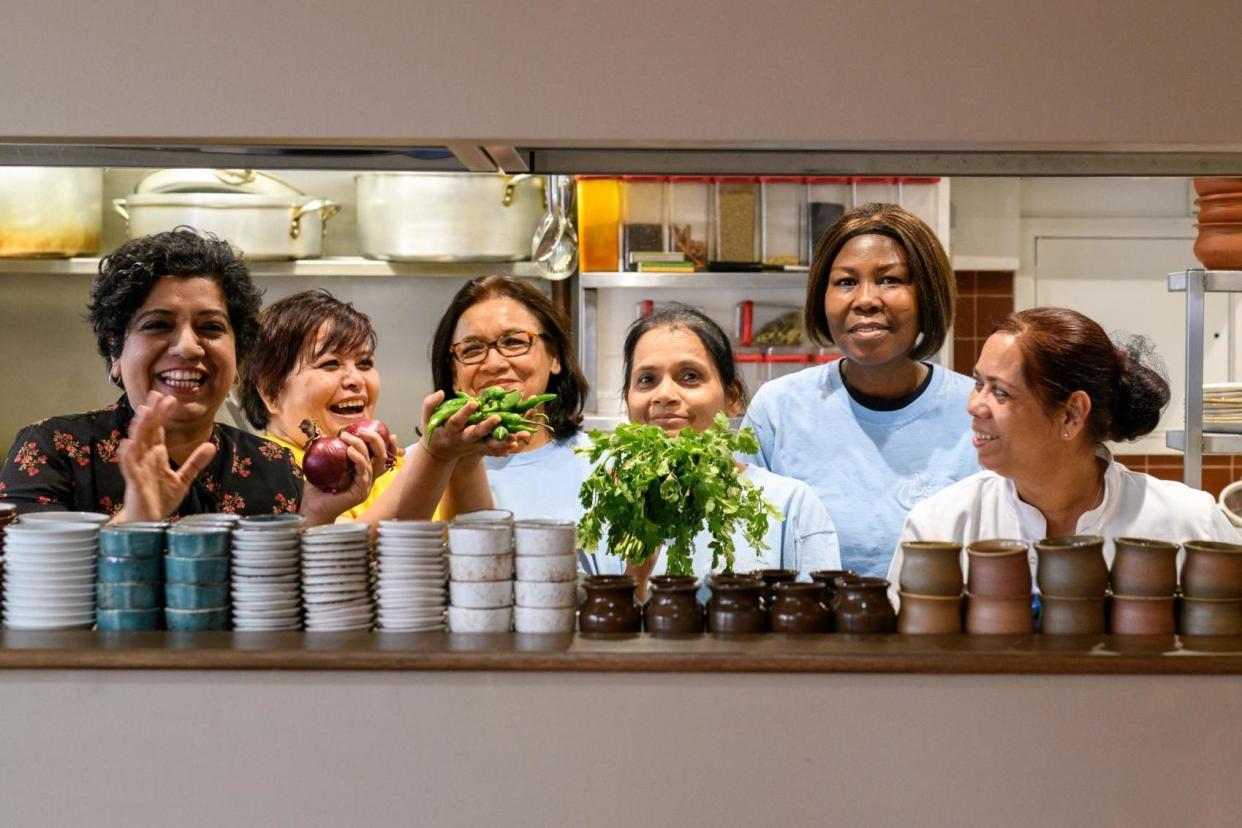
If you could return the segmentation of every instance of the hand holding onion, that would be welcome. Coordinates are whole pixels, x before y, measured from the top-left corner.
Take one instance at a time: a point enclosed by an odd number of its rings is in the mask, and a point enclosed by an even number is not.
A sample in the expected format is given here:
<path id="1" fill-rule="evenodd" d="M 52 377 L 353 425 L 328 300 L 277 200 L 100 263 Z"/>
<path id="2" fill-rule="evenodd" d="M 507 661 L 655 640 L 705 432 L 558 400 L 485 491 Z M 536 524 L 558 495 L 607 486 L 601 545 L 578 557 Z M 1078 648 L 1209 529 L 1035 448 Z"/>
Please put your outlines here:
<path id="1" fill-rule="evenodd" d="M 311 485 L 329 494 L 338 494 L 351 488 L 356 475 L 356 464 L 349 451 L 352 446 L 362 457 L 367 458 L 372 480 L 394 465 L 393 456 L 395 440 L 381 421 L 372 419 L 349 425 L 336 437 L 321 435 L 313 422 L 303 421 L 301 427 L 310 439 L 303 460 L 303 474 Z"/>
<path id="2" fill-rule="evenodd" d="M 331 523 L 344 513 L 365 501 L 369 495 L 375 476 L 383 471 L 386 454 L 378 458 L 374 457 L 364 437 L 343 432 L 335 437 L 321 437 L 309 443 L 304 458 L 303 472 L 308 484 L 304 489 L 301 512 L 311 525 Z M 378 442 L 378 435 L 366 435 Z M 308 471 L 307 459 L 311 464 Z"/>

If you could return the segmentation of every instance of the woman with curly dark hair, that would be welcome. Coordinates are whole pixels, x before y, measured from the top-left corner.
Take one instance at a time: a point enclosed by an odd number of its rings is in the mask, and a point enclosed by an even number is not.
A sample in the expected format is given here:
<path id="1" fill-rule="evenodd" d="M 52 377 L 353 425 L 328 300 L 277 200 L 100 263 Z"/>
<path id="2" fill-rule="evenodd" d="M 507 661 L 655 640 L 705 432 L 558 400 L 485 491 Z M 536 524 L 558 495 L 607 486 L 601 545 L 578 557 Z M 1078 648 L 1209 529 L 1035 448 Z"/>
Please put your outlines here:
<path id="1" fill-rule="evenodd" d="M 117 521 L 156 520 L 203 512 L 258 514 L 301 512 L 311 524 L 327 523 L 366 497 L 373 477 L 383 471 L 388 449 L 376 436 L 346 437 L 356 476 L 350 489 L 333 495 L 305 485 L 287 450 L 213 419 L 238 375 L 238 363 L 248 356 L 256 341 L 261 294 L 237 252 L 224 241 L 182 228 L 129 241 L 103 260 L 92 283 L 88 316 L 112 381 L 125 391 L 117 402 L 105 409 L 43 420 L 20 431 L 0 475 L 0 495 L 21 512 L 64 509 L 107 512 Z"/>

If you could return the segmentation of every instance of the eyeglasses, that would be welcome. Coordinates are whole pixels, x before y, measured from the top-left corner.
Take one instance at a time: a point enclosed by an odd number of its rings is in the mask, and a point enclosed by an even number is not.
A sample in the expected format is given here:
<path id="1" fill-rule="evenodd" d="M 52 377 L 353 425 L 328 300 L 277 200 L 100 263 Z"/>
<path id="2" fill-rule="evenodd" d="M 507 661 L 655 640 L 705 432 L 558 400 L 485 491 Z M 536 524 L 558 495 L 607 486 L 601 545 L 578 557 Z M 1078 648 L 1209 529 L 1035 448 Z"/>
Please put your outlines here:
<path id="1" fill-rule="evenodd" d="M 449 350 L 457 361 L 464 365 L 478 364 L 484 361 L 489 350 L 493 348 L 503 357 L 515 357 L 524 355 L 529 352 L 538 338 L 543 338 L 543 334 L 527 331 L 511 331 L 490 342 L 477 339 L 466 339 L 451 345 Z"/>

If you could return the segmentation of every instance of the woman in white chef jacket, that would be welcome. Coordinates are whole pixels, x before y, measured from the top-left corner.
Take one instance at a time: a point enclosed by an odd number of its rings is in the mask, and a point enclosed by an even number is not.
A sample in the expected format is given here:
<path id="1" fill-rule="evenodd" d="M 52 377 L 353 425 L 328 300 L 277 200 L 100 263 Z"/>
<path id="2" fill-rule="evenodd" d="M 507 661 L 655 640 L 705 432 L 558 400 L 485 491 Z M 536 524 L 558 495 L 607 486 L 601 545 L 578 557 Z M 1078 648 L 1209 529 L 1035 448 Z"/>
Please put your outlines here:
<path id="1" fill-rule="evenodd" d="M 1115 537 L 1140 537 L 1180 542 L 1191 539 L 1240 540 L 1237 532 L 1208 493 L 1130 470 L 1115 461 L 1103 442 L 1131 440 L 1153 431 L 1170 396 L 1167 382 L 1144 362 L 1144 339 L 1118 348 L 1097 323 L 1072 309 L 1036 308 L 1015 313 L 999 324 L 985 344 L 974 372 L 975 385 L 968 402 L 974 445 L 984 470 L 949 486 L 914 507 L 904 524 L 901 540 L 944 540 L 965 544 L 988 538 L 1040 539 L 1068 535 L 1097 535 L 1105 537 L 1105 555 L 1111 565 Z M 896 585 L 903 557 L 898 547 L 888 575 Z"/>

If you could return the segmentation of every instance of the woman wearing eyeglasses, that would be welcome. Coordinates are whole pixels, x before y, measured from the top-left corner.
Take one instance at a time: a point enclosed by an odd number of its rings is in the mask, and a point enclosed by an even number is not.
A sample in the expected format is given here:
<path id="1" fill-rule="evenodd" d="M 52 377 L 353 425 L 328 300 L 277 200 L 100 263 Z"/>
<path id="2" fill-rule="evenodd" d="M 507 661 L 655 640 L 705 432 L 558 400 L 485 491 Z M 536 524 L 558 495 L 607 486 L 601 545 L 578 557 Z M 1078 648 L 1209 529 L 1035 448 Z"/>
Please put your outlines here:
<path id="1" fill-rule="evenodd" d="M 495 506 L 512 511 L 516 518 L 551 518 L 577 520 L 582 514 L 578 492 L 591 468 L 585 459 L 573 453 L 573 448 L 587 442 L 580 425 L 588 385 L 576 362 L 566 317 L 548 298 L 526 281 L 506 276 L 485 276 L 467 283 L 456 295 L 438 325 L 432 344 L 432 373 L 437 392 L 449 396 L 460 390 L 476 396 L 493 385 L 521 392 L 524 398 L 550 392 L 558 397 L 533 411 L 547 416 L 548 428 L 537 430 L 517 453 L 483 459 Z"/>
<path id="2" fill-rule="evenodd" d="M 379 398 L 380 377 L 374 358 L 378 339 L 368 316 L 322 289 L 301 291 L 271 304 L 260 313 L 258 342 L 243 371 L 241 397 L 247 419 L 271 441 L 290 451 L 300 466 L 308 441 L 301 424 L 310 420 L 322 434 L 335 435 L 348 426 L 374 417 Z M 520 437 L 502 443 L 485 438 L 499 421 L 496 417 L 470 427 L 464 422 L 473 410 L 465 410 L 435 431 L 430 445 L 417 444 L 402 456 L 395 436 L 391 436 L 386 455 L 396 460 L 391 469 L 375 478 L 367 499 L 338 520 L 373 522 L 387 518 L 428 519 L 446 493 L 445 514 L 492 507 L 480 458 L 482 452 L 509 452 L 523 445 Z M 442 399 L 438 392 L 424 401 L 423 423 Z M 364 434 L 367 441 L 379 438 Z"/>

